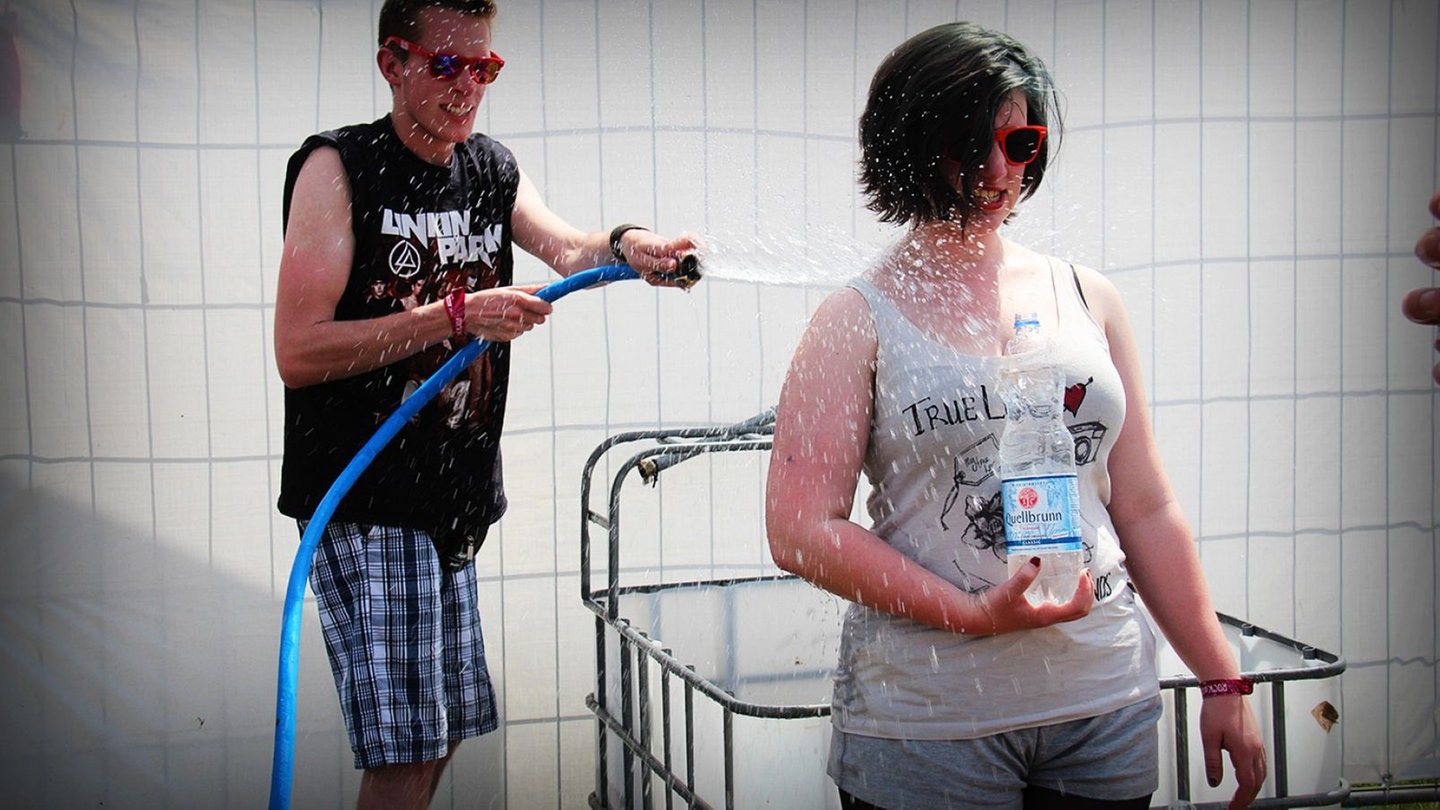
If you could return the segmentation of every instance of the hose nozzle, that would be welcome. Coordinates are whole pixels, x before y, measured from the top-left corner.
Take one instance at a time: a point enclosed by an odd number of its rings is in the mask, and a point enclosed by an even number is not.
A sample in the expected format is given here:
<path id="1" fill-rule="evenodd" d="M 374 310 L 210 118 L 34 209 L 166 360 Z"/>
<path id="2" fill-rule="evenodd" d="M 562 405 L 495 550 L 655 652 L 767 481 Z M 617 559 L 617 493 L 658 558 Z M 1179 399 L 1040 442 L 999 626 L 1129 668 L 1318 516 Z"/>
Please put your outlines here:
<path id="1" fill-rule="evenodd" d="M 677 287 L 688 290 L 701 280 L 702 274 L 700 267 L 701 263 L 699 256 L 693 252 L 688 252 L 680 255 L 678 269 L 673 275 Z"/>

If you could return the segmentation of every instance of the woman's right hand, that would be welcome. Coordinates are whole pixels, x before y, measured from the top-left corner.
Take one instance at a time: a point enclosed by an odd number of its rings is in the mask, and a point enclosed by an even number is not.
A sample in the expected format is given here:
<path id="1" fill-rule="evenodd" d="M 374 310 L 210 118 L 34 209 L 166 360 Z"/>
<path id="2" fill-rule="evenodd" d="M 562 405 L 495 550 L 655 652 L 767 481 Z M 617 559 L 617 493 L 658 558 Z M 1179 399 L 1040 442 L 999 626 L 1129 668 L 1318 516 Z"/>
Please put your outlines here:
<path id="1" fill-rule="evenodd" d="M 466 294 L 465 327 L 467 332 L 482 339 L 494 342 L 507 342 L 516 339 L 537 325 L 542 324 L 553 310 L 552 304 L 534 295 L 546 284 L 534 284 L 494 288 Z"/>
<path id="2" fill-rule="evenodd" d="M 1036 556 L 1005 582 L 975 596 L 985 614 L 994 625 L 989 634 L 998 634 L 1020 630 L 1037 628 L 1076 620 L 1088 615 L 1094 604 L 1095 594 L 1093 578 L 1088 568 L 1083 570 L 1078 579 L 1076 592 L 1068 602 L 1060 604 L 1050 602 L 1032 603 L 1024 593 L 1038 576 L 1041 569 L 1041 559 Z"/>

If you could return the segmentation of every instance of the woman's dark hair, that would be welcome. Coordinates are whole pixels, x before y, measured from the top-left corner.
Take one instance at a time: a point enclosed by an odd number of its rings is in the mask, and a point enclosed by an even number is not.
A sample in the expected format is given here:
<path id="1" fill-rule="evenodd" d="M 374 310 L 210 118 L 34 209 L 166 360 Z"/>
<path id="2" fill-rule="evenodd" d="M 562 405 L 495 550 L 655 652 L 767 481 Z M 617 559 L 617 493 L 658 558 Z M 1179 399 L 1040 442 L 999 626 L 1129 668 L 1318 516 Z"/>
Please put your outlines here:
<path id="1" fill-rule="evenodd" d="M 1021 200 L 1032 196 L 1043 178 L 1052 144 L 1058 144 L 1062 124 L 1053 80 L 1041 60 L 1013 38 L 965 21 L 938 25 L 908 39 L 887 56 L 875 73 L 859 128 L 861 154 L 859 179 L 869 207 L 883 221 L 899 224 L 958 219 L 963 227 L 971 215 L 963 190 L 958 192 L 939 168 L 945 154 L 958 161 L 965 189 L 974 183 L 993 146 L 995 116 L 1009 92 L 1019 88 L 1027 98 L 1028 123 L 1047 127 L 1049 132 L 1036 159 L 1025 167 L 1021 188 Z"/>
<path id="2" fill-rule="evenodd" d="M 385 0 L 379 14 L 377 42 L 382 45 L 392 36 L 414 41 L 420 36 L 419 12 L 426 9 L 445 9 L 478 16 L 487 19 L 493 19 L 499 8 L 494 0 Z M 402 59 L 406 52 L 398 51 Z"/>

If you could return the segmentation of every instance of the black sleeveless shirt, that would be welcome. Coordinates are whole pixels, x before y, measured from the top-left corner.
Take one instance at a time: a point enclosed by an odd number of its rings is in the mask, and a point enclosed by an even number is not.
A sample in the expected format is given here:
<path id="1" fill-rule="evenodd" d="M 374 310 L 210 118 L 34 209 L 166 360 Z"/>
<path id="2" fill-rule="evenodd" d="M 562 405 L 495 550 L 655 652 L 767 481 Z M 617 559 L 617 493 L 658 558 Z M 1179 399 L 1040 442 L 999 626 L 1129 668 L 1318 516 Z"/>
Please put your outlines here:
<path id="1" fill-rule="evenodd" d="M 511 214 L 517 195 L 519 169 L 509 149 L 480 133 L 456 146 L 449 167 L 434 166 L 418 158 L 399 139 L 388 116 L 372 123 L 350 126 L 310 136 L 289 161 L 284 193 L 285 222 L 299 170 L 314 149 L 327 145 L 338 150 L 350 183 L 355 254 L 348 283 L 336 308 L 336 320 L 372 319 L 441 299 L 458 283 L 473 291 L 512 284 Z M 499 519 L 505 508 L 499 449 L 509 375 L 509 344 L 495 343 L 422 409 L 376 457 L 336 508 L 334 519 L 427 529 L 444 526 L 481 528 Z M 345 379 L 285 390 L 285 430 L 279 511 L 295 518 L 308 518 L 354 455 L 398 406 L 460 347 L 450 339 L 391 365 Z"/>

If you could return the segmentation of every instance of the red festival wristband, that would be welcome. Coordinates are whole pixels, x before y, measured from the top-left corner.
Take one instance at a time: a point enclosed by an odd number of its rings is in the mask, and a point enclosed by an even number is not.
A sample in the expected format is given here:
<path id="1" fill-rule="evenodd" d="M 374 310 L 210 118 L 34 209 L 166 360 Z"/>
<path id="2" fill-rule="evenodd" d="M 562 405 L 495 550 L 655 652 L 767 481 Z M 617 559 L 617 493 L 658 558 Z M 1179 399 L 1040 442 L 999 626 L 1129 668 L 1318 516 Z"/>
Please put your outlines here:
<path id="1" fill-rule="evenodd" d="M 442 300 L 452 326 L 452 337 L 458 340 L 466 336 L 465 323 L 465 312 L 466 294 L 464 288 L 458 286 Z"/>
<path id="2" fill-rule="evenodd" d="M 1226 695 L 1250 695 L 1253 691 L 1253 683 L 1249 678 L 1243 677 L 1232 679 L 1219 679 L 1201 682 L 1199 687 L 1202 698 Z"/>

